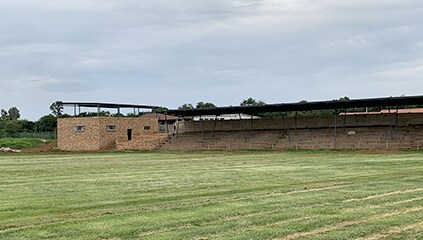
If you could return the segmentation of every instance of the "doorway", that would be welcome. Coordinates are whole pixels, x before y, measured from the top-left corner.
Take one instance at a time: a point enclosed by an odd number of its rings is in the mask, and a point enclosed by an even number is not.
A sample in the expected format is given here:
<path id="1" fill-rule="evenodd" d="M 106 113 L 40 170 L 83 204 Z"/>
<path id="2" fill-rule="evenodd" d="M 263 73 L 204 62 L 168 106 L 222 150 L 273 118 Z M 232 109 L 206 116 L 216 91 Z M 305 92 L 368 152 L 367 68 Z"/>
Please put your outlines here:
<path id="1" fill-rule="evenodd" d="M 132 129 L 127 129 L 127 135 L 128 141 L 131 141 L 132 139 Z"/>

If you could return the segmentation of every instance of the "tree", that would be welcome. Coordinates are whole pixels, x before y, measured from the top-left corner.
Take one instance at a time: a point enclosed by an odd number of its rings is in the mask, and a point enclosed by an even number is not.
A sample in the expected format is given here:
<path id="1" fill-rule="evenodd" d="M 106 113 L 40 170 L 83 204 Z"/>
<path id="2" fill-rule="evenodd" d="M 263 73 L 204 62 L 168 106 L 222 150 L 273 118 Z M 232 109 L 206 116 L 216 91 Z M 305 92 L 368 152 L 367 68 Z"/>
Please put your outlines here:
<path id="1" fill-rule="evenodd" d="M 15 108 L 17 107 L 13 107 L 8 110 L 8 114 L 9 120 L 18 120 L 20 117 L 20 113 L 19 109 Z"/>
<path id="2" fill-rule="evenodd" d="M 5 109 L 1 109 L 1 120 L 8 120 L 9 118 L 8 113 Z"/>
<path id="3" fill-rule="evenodd" d="M 214 103 L 206 102 L 198 102 L 196 106 L 196 108 L 201 109 L 205 109 L 216 108 L 216 105 L 212 104 Z"/>
<path id="4" fill-rule="evenodd" d="M 178 107 L 178 110 L 190 110 L 194 108 L 192 104 L 188 103 L 186 103 Z"/>
<path id="5" fill-rule="evenodd" d="M 261 100 L 258 100 L 258 101 L 253 98 L 249 97 L 251 98 L 245 99 L 240 103 L 240 106 L 261 106 L 267 104 L 263 101 Z"/>
<path id="6" fill-rule="evenodd" d="M 11 107 L 7 112 L 5 109 L 1 109 L 1 120 L 8 120 L 6 121 L 14 120 L 18 120 L 20 117 L 20 111 L 15 107 Z"/>
<path id="7" fill-rule="evenodd" d="M 35 123 L 31 121 L 27 120 L 19 120 L 19 122 L 21 126 L 21 131 L 26 132 L 34 132 Z"/>
<path id="8" fill-rule="evenodd" d="M 159 112 L 163 112 L 168 110 L 168 108 L 162 107 L 158 107 L 160 108 L 156 108 L 152 109 L 153 114 L 154 113 Z"/>
<path id="9" fill-rule="evenodd" d="M 56 101 L 56 102 L 50 105 L 50 110 L 51 110 L 53 115 L 57 117 L 61 116 L 63 113 L 64 105 L 63 107 L 63 102 L 60 101 Z"/>
<path id="10" fill-rule="evenodd" d="M 21 132 L 21 125 L 19 121 L 17 120 L 10 120 L 5 123 L 4 130 L 6 133 L 10 133 L 11 134 Z"/>
<path id="11" fill-rule="evenodd" d="M 35 124 L 35 127 L 36 131 L 43 132 L 54 132 L 57 126 L 57 118 L 51 114 L 50 114 L 40 118 Z"/>

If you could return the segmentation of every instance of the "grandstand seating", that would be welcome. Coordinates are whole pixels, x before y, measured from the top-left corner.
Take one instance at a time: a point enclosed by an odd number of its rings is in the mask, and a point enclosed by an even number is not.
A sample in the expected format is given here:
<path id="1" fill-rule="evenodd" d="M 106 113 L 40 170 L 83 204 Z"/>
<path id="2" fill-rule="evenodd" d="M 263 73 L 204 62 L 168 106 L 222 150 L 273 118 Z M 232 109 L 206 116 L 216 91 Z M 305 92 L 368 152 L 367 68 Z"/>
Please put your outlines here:
<path id="1" fill-rule="evenodd" d="M 391 138 L 391 128 L 384 126 L 376 127 L 370 127 L 338 128 L 335 139 L 335 128 L 318 128 L 274 130 L 234 131 L 221 131 L 213 132 L 207 131 L 202 133 L 197 131 L 184 133 L 172 136 L 170 140 L 163 143 L 157 148 L 163 150 L 229 150 L 252 149 L 273 149 L 277 150 L 290 149 L 415 149 L 422 148 L 423 142 L 423 129 L 419 126 L 414 126 L 393 128 Z"/>

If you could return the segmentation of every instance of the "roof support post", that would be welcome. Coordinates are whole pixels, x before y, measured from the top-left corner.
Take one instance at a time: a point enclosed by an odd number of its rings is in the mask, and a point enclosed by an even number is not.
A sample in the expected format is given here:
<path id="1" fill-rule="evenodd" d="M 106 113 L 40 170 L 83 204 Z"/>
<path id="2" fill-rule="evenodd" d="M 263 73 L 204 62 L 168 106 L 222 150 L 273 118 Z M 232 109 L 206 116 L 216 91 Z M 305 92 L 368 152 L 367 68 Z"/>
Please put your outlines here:
<path id="1" fill-rule="evenodd" d="M 291 132 L 289 124 L 290 124 L 288 120 L 288 114 L 289 113 L 285 112 L 285 122 L 287 129 L 288 139 L 290 143 L 291 139 Z"/>
<path id="2" fill-rule="evenodd" d="M 254 123 L 253 119 L 253 115 L 251 113 L 251 125 L 250 123 L 251 127 L 251 134 L 253 137 L 254 133 L 254 128 L 253 121 Z"/>
<path id="3" fill-rule="evenodd" d="M 390 136 L 391 140 L 394 140 L 393 129 L 393 125 L 391 115 L 391 108 L 389 105 L 388 110 L 389 119 L 390 129 Z"/>
<path id="4" fill-rule="evenodd" d="M 344 113 L 343 124 L 343 131 L 345 135 L 346 132 L 346 125 L 347 113 L 347 109 L 344 109 Z"/>
<path id="5" fill-rule="evenodd" d="M 100 105 L 98 105 L 97 108 L 97 116 L 100 116 Z"/>
<path id="6" fill-rule="evenodd" d="M 247 143 L 247 139 L 244 129 L 244 127 L 242 123 L 241 115 L 239 112 L 238 116 L 239 114 L 239 119 L 241 128 L 243 133 L 245 142 Z"/>
<path id="7" fill-rule="evenodd" d="M 76 104 L 74 104 L 74 115 L 76 118 Z"/>
<path id="8" fill-rule="evenodd" d="M 337 112 L 335 108 L 334 113 L 334 138 L 333 142 L 335 150 L 337 147 Z"/>
<path id="9" fill-rule="evenodd" d="M 215 131 L 217 123 L 217 116 L 216 114 L 214 121 L 213 129 L 212 134 L 213 139 L 215 136 Z"/>
<path id="10" fill-rule="evenodd" d="M 167 137 L 169 144 L 171 142 L 170 137 L 168 125 L 167 117 L 167 113 L 165 113 L 165 123 L 166 129 Z"/>
<path id="11" fill-rule="evenodd" d="M 399 117 L 399 113 L 398 106 L 396 106 L 395 121 L 396 132 L 397 130 L 398 132 L 398 127 Z"/>
<path id="12" fill-rule="evenodd" d="M 204 130 L 204 125 L 202 117 L 202 115 L 200 115 L 200 119 L 201 131 L 201 136 L 203 144 L 204 145 L 205 145 Z"/>
<path id="13" fill-rule="evenodd" d="M 294 124 L 294 139 L 296 137 L 297 129 L 297 125 L 298 115 L 298 111 L 295 111 L 295 117 L 294 121 L 295 119 Z"/>
<path id="14" fill-rule="evenodd" d="M 81 113 L 81 106 L 78 106 L 78 115 L 82 114 Z"/>
<path id="15" fill-rule="evenodd" d="M 118 109 L 118 115 L 120 115 L 120 108 L 118 106 L 117 111 Z"/>
<path id="16" fill-rule="evenodd" d="M 180 116 L 178 116 L 177 125 L 176 134 L 176 138 L 179 138 L 179 132 L 180 120 L 181 120 Z"/>

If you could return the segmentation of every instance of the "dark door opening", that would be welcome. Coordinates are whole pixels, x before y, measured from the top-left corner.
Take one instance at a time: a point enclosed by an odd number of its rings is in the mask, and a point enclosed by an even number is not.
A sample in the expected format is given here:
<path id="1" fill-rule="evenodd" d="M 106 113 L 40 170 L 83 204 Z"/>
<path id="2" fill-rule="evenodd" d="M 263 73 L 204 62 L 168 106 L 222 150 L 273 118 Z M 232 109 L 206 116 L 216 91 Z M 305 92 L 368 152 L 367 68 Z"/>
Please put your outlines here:
<path id="1" fill-rule="evenodd" d="M 132 129 L 127 129 L 127 133 L 128 141 L 131 141 L 132 139 Z"/>

